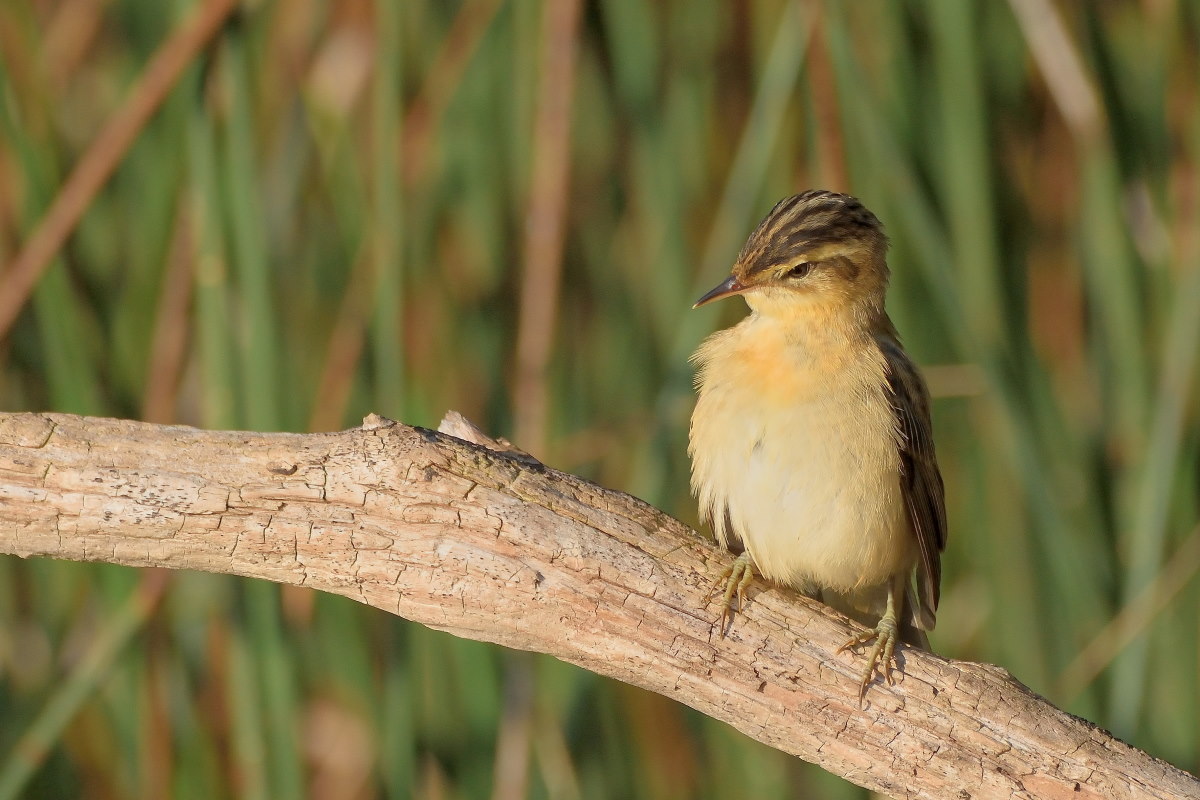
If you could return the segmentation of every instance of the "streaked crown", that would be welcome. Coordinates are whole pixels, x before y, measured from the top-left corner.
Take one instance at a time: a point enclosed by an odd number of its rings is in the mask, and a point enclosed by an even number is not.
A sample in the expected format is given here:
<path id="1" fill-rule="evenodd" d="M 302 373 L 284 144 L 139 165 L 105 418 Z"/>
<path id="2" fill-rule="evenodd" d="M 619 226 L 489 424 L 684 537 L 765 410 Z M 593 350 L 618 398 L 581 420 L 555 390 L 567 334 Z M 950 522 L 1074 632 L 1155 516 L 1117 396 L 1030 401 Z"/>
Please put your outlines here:
<path id="1" fill-rule="evenodd" d="M 823 190 L 811 190 L 782 200 L 776 204 L 749 237 L 739 254 L 734 270 L 744 279 L 785 267 L 790 268 L 806 262 L 814 266 L 821 262 L 844 258 L 859 260 L 882 255 L 886 252 L 887 240 L 879 219 L 855 197 Z"/>
<path id="2" fill-rule="evenodd" d="M 888 241 L 878 218 L 855 197 L 824 190 L 812 190 L 783 199 L 776 204 L 750 235 L 738 256 L 729 278 L 698 301 L 697 306 L 733 294 L 743 294 L 757 290 L 797 292 L 810 296 L 840 296 L 846 298 L 865 298 L 881 303 L 888 276 L 886 257 Z"/>

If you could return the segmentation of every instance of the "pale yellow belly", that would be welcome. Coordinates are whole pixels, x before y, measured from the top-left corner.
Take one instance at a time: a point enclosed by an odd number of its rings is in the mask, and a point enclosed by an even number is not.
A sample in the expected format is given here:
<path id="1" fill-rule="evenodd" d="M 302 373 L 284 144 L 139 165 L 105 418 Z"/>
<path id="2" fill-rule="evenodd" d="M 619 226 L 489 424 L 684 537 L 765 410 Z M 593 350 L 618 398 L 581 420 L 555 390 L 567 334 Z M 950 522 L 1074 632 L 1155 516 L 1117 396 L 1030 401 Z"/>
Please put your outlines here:
<path id="1" fill-rule="evenodd" d="M 819 587 L 851 595 L 882 585 L 892 575 L 912 568 L 917 557 L 901 490 L 892 413 L 882 386 L 847 385 L 836 377 L 822 382 L 806 381 L 804 387 L 754 383 L 736 369 L 710 371 L 693 416 L 690 448 L 693 458 L 693 487 L 723 544 L 740 537 L 763 577 L 808 591 Z M 726 531 L 720 516 L 726 508 L 733 531 Z"/>

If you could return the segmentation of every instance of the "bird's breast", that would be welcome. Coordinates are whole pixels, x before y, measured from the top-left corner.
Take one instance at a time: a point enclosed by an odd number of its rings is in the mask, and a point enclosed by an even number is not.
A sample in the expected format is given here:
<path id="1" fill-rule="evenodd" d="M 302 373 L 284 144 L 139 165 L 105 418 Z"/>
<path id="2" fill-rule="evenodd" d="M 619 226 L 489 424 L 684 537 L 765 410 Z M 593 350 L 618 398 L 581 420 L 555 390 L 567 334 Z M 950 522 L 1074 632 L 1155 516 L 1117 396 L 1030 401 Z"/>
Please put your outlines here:
<path id="1" fill-rule="evenodd" d="M 886 365 L 878 349 L 852 342 L 799 343 L 750 321 L 710 338 L 696 355 L 700 364 L 699 397 L 692 421 L 690 449 L 693 459 L 693 487 L 722 541 L 741 538 L 763 576 L 782 583 L 850 592 L 885 582 L 890 575 L 911 567 L 916 556 L 900 486 L 896 427 L 887 391 Z"/>

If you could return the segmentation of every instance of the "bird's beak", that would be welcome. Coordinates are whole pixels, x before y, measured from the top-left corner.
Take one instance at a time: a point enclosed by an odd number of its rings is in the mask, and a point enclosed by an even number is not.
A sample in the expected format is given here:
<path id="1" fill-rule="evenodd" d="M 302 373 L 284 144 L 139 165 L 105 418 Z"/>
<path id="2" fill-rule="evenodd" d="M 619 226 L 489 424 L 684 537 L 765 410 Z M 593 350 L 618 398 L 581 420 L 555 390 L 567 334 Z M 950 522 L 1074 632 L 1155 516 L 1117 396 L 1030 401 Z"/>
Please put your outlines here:
<path id="1" fill-rule="evenodd" d="M 693 308 L 697 308 L 710 302 L 744 292 L 747 287 L 742 284 L 735 276 L 731 275 L 724 281 L 705 294 L 694 303 Z"/>

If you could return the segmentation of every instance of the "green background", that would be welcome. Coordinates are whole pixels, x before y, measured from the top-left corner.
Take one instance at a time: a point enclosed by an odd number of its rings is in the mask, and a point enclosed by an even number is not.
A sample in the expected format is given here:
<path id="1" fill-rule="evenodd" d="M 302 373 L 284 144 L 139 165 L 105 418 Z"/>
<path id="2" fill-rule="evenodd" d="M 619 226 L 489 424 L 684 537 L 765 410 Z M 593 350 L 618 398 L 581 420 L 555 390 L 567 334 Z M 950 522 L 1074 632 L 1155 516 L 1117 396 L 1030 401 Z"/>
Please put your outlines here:
<path id="1" fill-rule="evenodd" d="M 998 663 L 1054 702 L 1187 769 L 1200 770 L 1200 558 L 1197 372 L 1200 322 L 1200 3 L 1184 1 L 1080 3 L 869 0 L 846 2 L 592 0 L 583 5 L 576 38 L 564 192 L 534 180 L 563 139 L 534 125 L 548 75 L 544 51 L 572 40 L 547 22 L 554 0 L 430 2 L 268 0 L 247 4 L 185 74 L 86 213 L 0 346 L 0 408 L 120 416 L 219 428 L 302 431 L 353 427 L 369 411 L 431 427 L 451 408 L 556 466 L 642 497 L 695 525 L 684 446 L 692 399 L 689 354 L 704 335 L 745 313 L 739 301 L 691 312 L 691 301 L 725 275 L 745 235 L 778 197 L 813 186 L 854 192 L 885 222 L 893 242 L 889 311 L 929 381 L 951 526 L 935 649 L 950 657 Z M 864 792 L 668 701 L 547 659 L 453 639 L 342 599 L 221 576 L 173 573 L 160 605 L 138 601 L 158 577 L 115 567 L 4 558 L 0 560 L 0 797 L 341 798 L 859 797 Z M 195 4 L 144 0 L 2 1 L 0 15 L 0 275 L 153 53 Z M 561 218 L 563 245 L 542 262 L 552 276 L 522 288 L 528 224 Z M 519 370 L 519 330 L 549 312 L 554 334 L 534 339 Z"/>

